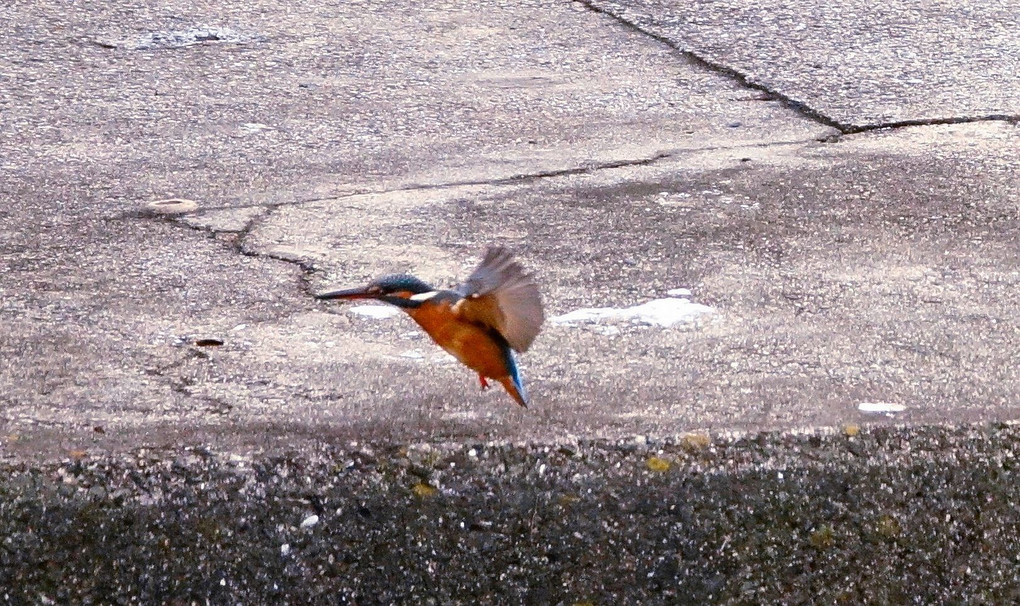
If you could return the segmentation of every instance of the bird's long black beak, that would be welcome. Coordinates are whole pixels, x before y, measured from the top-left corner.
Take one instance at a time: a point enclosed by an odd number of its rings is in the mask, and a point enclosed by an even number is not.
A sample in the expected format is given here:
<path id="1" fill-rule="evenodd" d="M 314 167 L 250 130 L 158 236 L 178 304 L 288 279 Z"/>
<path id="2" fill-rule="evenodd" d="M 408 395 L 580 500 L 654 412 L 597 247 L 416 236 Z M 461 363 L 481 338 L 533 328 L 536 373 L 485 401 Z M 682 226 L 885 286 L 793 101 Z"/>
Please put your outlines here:
<path id="1" fill-rule="evenodd" d="M 316 298 L 321 300 L 340 299 L 350 300 L 357 299 L 375 299 L 380 298 L 375 294 L 371 294 L 367 291 L 367 287 L 359 287 L 357 288 L 352 288 L 326 291 L 315 295 Z"/>

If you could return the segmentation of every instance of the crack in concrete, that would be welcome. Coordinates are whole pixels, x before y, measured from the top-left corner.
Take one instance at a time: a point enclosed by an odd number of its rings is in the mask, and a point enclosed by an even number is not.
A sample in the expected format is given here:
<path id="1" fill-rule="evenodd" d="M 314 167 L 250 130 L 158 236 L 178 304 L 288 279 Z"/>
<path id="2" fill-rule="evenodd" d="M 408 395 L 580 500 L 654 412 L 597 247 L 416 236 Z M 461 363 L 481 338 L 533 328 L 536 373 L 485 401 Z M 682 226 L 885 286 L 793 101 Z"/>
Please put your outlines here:
<path id="1" fill-rule="evenodd" d="M 161 220 L 194 231 L 202 233 L 228 247 L 236 253 L 251 258 L 267 258 L 298 265 L 302 272 L 302 281 L 307 292 L 308 290 L 308 276 L 318 270 L 313 263 L 303 259 L 293 258 L 255 250 L 245 245 L 254 230 L 281 207 L 309 202 L 308 200 L 294 202 L 236 206 L 208 207 L 182 215 L 164 216 L 139 213 L 131 214 L 127 217 Z M 204 212 L 219 210 L 233 210 L 259 207 L 265 211 L 248 220 L 240 230 L 221 230 L 211 226 L 192 223 L 184 220 L 188 216 L 200 215 Z M 230 236 L 230 239 L 224 239 L 220 236 Z"/>
<path id="2" fill-rule="evenodd" d="M 607 162 L 592 165 L 513 175 L 491 179 L 466 180 L 440 183 L 413 184 L 385 190 L 358 190 L 340 195 L 271 203 L 210 207 L 205 207 L 185 215 L 173 216 L 162 216 L 149 213 L 132 213 L 131 217 L 153 218 L 167 220 L 192 230 L 202 232 L 220 241 L 220 234 L 233 234 L 232 241 L 227 242 L 236 253 L 253 258 L 267 258 L 297 265 L 302 272 L 300 277 L 303 291 L 311 295 L 311 277 L 318 269 L 313 262 L 304 259 L 261 251 L 247 245 L 248 239 L 256 229 L 281 208 L 319 202 L 340 200 L 365 195 L 382 195 L 399 192 L 424 191 L 474 186 L 496 186 L 528 183 L 543 179 L 575 175 L 591 174 L 602 170 L 649 165 L 674 156 L 677 152 L 659 152 L 647 158 Z M 240 230 L 219 230 L 213 227 L 184 221 L 185 217 L 220 210 L 237 210 L 259 208 L 265 211 L 248 220 Z M 348 206 L 353 210 L 365 210 L 359 207 Z"/>
<path id="3" fill-rule="evenodd" d="M 363 189 L 327 196 L 269 203 L 201 207 L 197 210 L 183 215 L 155 215 L 145 211 L 125 214 L 121 218 L 141 218 L 167 221 L 206 234 L 222 243 L 228 244 L 234 252 L 252 258 L 266 258 L 296 265 L 301 269 L 300 278 L 303 292 L 312 295 L 311 278 L 318 270 L 313 261 L 296 257 L 261 251 L 247 245 L 249 238 L 255 230 L 281 208 L 338 200 L 370 195 L 384 195 L 402 192 L 427 191 L 476 186 L 500 186 L 526 184 L 541 180 L 568 176 L 593 174 L 600 171 L 631 167 L 649 166 L 664 160 L 706 152 L 749 148 L 754 149 L 807 144 L 811 139 L 796 140 L 747 143 L 735 146 L 727 145 L 658 152 L 646 158 L 612 161 L 583 166 L 526 173 L 488 179 L 471 179 L 438 183 L 414 183 L 388 189 Z M 264 211 L 249 219 L 240 230 L 226 230 L 185 221 L 185 217 L 198 216 L 208 212 L 252 209 L 253 207 Z M 366 210 L 362 207 L 348 205 L 339 207 L 353 210 Z M 221 239 L 223 235 L 233 236 L 230 240 Z"/>
<path id="4" fill-rule="evenodd" d="M 143 368 L 144 374 L 158 379 L 165 384 L 171 392 L 180 395 L 197 404 L 206 406 L 205 411 L 217 414 L 225 414 L 233 409 L 233 405 L 219 398 L 194 393 L 189 387 L 194 384 L 194 380 L 183 376 L 174 376 L 172 372 L 181 368 L 189 362 L 198 359 L 208 359 L 210 354 L 194 349 L 189 349 L 179 358 L 169 363 L 154 367 Z"/>
<path id="5" fill-rule="evenodd" d="M 246 224 L 237 234 L 233 246 L 234 250 L 239 254 L 252 258 L 266 258 L 297 265 L 301 271 L 299 278 L 302 291 L 309 295 L 313 294 L 311 288 L 311 276 L 318 270 L 312 261 L 295 257 L 288 257 L 258 250 L 247 245 L 247 241 L 257 227 L 263 223 L 275 212 L 288 204 L 282 203 L 264 205 L 265 211 L 249 220 Z"/>
<path id="6" fill-rule="evenodd" d="M 848 127 L 844 134 L 856 134 L 865 132 L 921 126 L 931 126 L 974 123 L 978 122 L 999 121 L 1008 123 L 1015 126 L 1020 126 L 1020 115 L 996 114 L 988 114 L 990 115 L 918 119 L 895 121 Z"/>
<path id="7" fill-rule="evenodd" d="M 280 207 L 292 206 L 371 195 L 383 195 L 401 192 L 439 190 L 475 186 L 497 186 L 529 183 L 542 179 L 576 175 L 590 174 L 603 170 L 650 165 L 661 160 L 673 157 L 679 152 L 658 152 L 647 158 L 632 160 L 621 160 L 576 167 L 526 173 L 488 179 L 473 179 L 435 183 L 413 183 L 388 189 L 361 189 L 313 198 L 308 198 L 282 202 L 229 205 L 210 207 L 203 207 L 187 214 L 192 216 L 214 211 L 259 208 L 275 210 Z M 725 147 L 704 147 L 691 152 L 712 151 Z M 351 210 L 364 210 L 363 208 L 351 206 Z M 215 231 L 195 226 L 188 226 L 209 231 Z M 752 147 L 752 145 L 742 145 L 741 147 Z"/>
<path id="8" fill-rule="evenodd" d="M 624 160 L 614 161 L 585 166 L 528 173 L 493 179 L 467 180 L 442 184 L 413 184 L 399 188 L 393 191 L 407 191 L 420 190 L 424 191 L 448 188 L 489 185 L 493 186 L 525 184 L 543 179 L 567 176 L 592 174 L 603 170 L 650 165 L 673 156 L 674 152 L 659 152 L 649 157 L 635 160 Z"/>
<path id="9" fill-rule="evenodd" d="M 591 12 L 609 17 L 633 31 L 657 41 L 678 52 L 695 65 L 730 78 L 746 88 L 764 93 L 768 97 L 761 100 L 778 100 L 786 107 L 813 121 L 838 130 L 841 135 L 847 135 L 917 126 L 931 126 L 992 121 L 1002 121 L 1015 125 L 1020 125 L 1020 115 L 994 114 L 974 116 L 913 119 L 858 125 L 846 123 L 829 116 L 805 102 L 796 99 L 764 84 L 754 81 L 750 75 L 724 64 L 707 58 L 690 49 L 683 47 L 667 37 L 649 30 L 609 10 L 592 4 L 591 0 L 570 0 L 583 6 Z M 822 137 L 819 142 L 836 142 L 840 137 Z"/>
<path id="10" fill-rule="evenodd" d="M 389 193 L 400 189 L 388 190 L 371 190 L 365 189 L 333 194 L 314 198 L 306 198 L 287 201 L 213 206 L 203 206 L 194 211 L 190 212 L 185 216 L 200 216 L 206 213 L 220 211 L 229 211 L 251 209 L 276 209 L 282 207 L 295 206 L 324 201 L 337 200 L 364 195 L 369 195 Z M 243 230 L 214 230 L 197 226 L 190 226 L 197 230 L 214 231 L 226 233 L 238 233 Z M 339 207 L 354 210 L 364 210 L 358 206 Z"/>
<path id="11" fill-rule="evenodd" d="M 489 179 L 467 180 L 436 183 L 414 183 L 386 189 L 359 189 L 317 197 L 278 202 L 212 206 L 204 206 L 183 216 L 200 216 L 208 212 L 254 209 L 264 209 L 275 212 L 278 208 L 333 201 L 364 196 L 385 195 L 402 192 L 427 191 L 476 186 L 499 186 L 531 183 L 542 179 L 591 174 L 604 170 L 651 165 L 663 160 L 709 152 L 744 149 L 759 149 L 798 145 L 817 141 L 817 139 L 792 139 L 781 141 L 772 141 L 734 145 L 718 145 L 659 152 L 647 158 L 614 161 L 592 165 L 519 174 Z M 249 229 L 235 230 L 218 230 L 204 226 L 184 224 L 192 229 L 214 233 L 246 233 Z M 360 211 L 366 208 L 352 205 L 336 208 Z M 151 218 L 151 214 L 136 213 L 130 216 Z M 182 216 L 173 216 L 172 220 L 179 221 Z"/>

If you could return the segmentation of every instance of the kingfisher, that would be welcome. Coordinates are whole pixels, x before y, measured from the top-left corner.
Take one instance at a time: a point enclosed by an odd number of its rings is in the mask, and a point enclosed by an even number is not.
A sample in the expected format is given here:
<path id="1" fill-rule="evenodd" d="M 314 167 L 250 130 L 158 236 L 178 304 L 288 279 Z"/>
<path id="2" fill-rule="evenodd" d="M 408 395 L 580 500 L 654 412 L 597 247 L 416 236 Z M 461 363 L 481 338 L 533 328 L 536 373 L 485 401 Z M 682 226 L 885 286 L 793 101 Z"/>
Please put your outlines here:
<path id="1" fill-rule="evenodd" d="M 377 279 L 362 287 L 328 291 L 315 295 L 319 299 L 375 299 L 401 308 L 441 347 L 477 374 L 483 391 L 489 388 L 488 379 L 497 380 L 520 406 L 527 407 L 529 399 L 513 352 L 526 352 L 540 331 L 544 318 L 542 302 L 533 274 L 526 272 L 505 247 L 494 246 L 487 249 L 481 262 L 464 283 L 452 290 L 438 290 L 416 277 L 405 274 L 388 275 Z"/>

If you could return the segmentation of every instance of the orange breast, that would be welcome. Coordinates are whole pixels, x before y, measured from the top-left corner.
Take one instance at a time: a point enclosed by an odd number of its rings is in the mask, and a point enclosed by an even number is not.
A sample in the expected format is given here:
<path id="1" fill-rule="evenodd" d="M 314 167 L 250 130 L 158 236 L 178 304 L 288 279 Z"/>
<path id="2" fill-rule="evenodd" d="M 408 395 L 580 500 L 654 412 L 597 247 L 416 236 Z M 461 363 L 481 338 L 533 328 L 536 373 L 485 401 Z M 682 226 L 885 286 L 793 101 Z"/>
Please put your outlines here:
<path id="1" fill-rule="evenodd" d="M 486 377 L 497 379 L 508 375 L 503 351 L 499 344 L 483 329 L 473 324 L 459 320 L 453 313 L 449 302 L 440 302 L 433 304 L 426 304 L 414 309 L 405 310 L 426 332 L 439 345 L 454 356 L 465 365 Z"/>

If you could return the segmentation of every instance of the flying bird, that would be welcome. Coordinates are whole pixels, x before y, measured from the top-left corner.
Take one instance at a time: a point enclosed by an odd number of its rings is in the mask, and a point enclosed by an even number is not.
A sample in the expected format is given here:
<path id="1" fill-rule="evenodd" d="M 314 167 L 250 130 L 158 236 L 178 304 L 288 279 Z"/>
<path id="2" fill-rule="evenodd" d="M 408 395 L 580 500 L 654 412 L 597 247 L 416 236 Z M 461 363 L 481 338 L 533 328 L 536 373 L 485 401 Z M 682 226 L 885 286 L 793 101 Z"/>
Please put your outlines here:
<path id="1" fill-rule="evenodd" d="M 462 284 L 453 290 L 438 290 L 414 276 L 404 274 L 388 275 L 377 279 L 363 287 L 329 291 L 315 295 L 319 299 L 374 299 L 400 307 L 440 346 L 478 374 L 482 390 L 489 388 L 487 378 L 500 382 L 518 404 L 527 408 L 528 398 L 513 352 L 526 352 L 540 331 L 544 316 L 541 298 L 532 274 L 526 272 L 506 248 L 489 246 L 480 264 Z"/>

